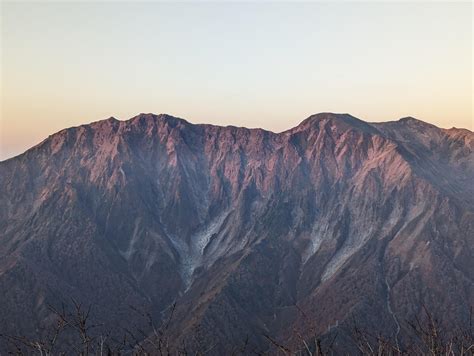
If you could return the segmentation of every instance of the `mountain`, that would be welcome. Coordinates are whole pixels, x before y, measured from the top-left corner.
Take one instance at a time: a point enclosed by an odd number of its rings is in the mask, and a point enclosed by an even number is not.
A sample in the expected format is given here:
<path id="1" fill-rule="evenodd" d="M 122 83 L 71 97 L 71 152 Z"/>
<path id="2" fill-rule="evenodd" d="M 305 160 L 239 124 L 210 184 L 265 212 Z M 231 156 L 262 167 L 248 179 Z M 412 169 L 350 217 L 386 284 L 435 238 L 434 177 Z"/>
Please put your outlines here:
<path id="1" fill-rule="evenodd" d="M 173 348 L 185 344 L 192 350 L 197 344 L 213 345 L 212 353 L 223 355 L 247 339 L 255 350 L 268 351 L 270 343 L 265 335 L 286 345 L 316 336 L 328 337 L 339 333 L 335 344 L 346 345 L 350 340 L 343 335 L 356 321 L 360 326 L 403 341 L 411 336 L 406 322 L 422 316 L 425 307 L 449 329 L 469 322 L 469 308 L 474 305 L 474 133 L 463 129 L 441 129 L 413 118 L 381 123 L 367 123 L 347 114 L 322 113 L 309 117 L 296 127 L 278 134 L 260 129 L 195 125 L 168 115 L 141 114 L 125 122 L 113 118 L 60 131 L 23 154 L 0 163 L 0 289 L 2 293 L 0 332 L 25 335 L 37 333 L 54 318 L 49 306 L 71 298 L 93 306 L 94 316 L 116 333 L 138 320 L 135 309 L 147 310 L 157 322 L 165 319 L 171 305 L 177 303 L 169 328 Z"/>

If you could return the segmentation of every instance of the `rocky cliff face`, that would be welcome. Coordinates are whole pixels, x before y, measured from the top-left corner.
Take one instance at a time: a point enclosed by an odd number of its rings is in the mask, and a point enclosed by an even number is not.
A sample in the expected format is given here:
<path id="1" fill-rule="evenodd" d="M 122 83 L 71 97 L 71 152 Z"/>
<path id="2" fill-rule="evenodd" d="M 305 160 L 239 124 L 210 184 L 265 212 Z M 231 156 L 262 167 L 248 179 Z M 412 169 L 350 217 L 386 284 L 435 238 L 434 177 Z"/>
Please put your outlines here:
<path id="1" fill-rule="evenodd" d="M 158 319 L 175 300 L 178 306 L 170 327 L 176 345 L 185 340 L 192 348 L 194 335 L 204 342 L 216 344 L 215 353 L 227 351 L 248 337 L 257 349 L 264 350 L 269 346 L 263 334 L 291 344 L 296 329 L 303 338 L 343 331 L 354 318 L 362 325 L 402 339 L 407 335 L 406 321 L 420 315 L 424 304 L 447 326 L 467 322 L 469 306 L 474 305 L 474 135 L 470 130 L 456 129 L 444 130 L 409 117 L 393 122 L 370 124 L 349 115 L 324 113 L 309 117 L 298 126 L 279 134 L 259 129 L 197 125 L 166 115 L 141 114 L 127 121 L 106 120 L 58 132 L 24 154 L 0 163 L 0 289 L 2 293 L 0 315 L 5 331 L 12 333 L 31 333 L 52 318 L 47 306 L 71 297 L 96 306 L 96 316 L 117 328 L 134 317 L 129 304 L 149 310 Z"/>

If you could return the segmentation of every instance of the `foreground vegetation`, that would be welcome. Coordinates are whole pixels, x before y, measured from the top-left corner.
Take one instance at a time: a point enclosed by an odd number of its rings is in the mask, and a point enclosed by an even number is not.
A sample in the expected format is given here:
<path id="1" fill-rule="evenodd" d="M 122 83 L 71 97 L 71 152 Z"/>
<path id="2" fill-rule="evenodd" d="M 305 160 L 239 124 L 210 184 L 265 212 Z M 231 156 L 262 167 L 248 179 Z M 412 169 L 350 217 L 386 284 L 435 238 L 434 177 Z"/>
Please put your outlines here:
<path id="1" fill-rule="evenodd" d="M 168 331 L 172 320 L 176 305 L 171 306 L 168 318 L 157 328 L 150 314 L 134 309 L 146 322 L 148 333 L 139 328 L 135 330 L 123 329 L 123 335 L 119 338 L 115 337 L 109 332 L 95 332 L 104 325 L 91 323 L 91 307 L 84 308 L 81 304 L 73 300 L 70 306 L 63 305 L 60 309 L 50 308 L 56 317 L 55 323 L 46 331 L 46 336 L 34 338 L 10 335 L 0 333 L 0 343 L 5 345 L 9 354 L 20 355 L 28 355 L 35 354 L 45 356 L 74 354 L 83 356 L 94 355 L 198 355 L 215 354 L 213 345 L 202 345 L 198 342 L 191 348 L 184 344 L 178 347 L 174 345 Z M 424 309 L 425 317 L 423 322 L 418 319 L 412 322 L 407 323 L 411 329 L 412 338 L 409 342 L 399 343 L 398 339 L 383 337 L 362 329 L 355 322 L 351 331 L 342 337 L 351 341 L 351 345 L 343 354 L 376 356 L 421 355 L 443 356 L 456 355 L 474 355 L 474 334 L 471 309 L 468 327 L 456 329 L 448 338 L 438 323 L 428 311 Z M 317 356 L 342 354 L 334 345 L 338 335 L 323 339 L 315 337 L 311 340 L 306 340 L 298 332 L 294 336 L 296 347 L 291 347 L 275 340 L 270 335 L 263 335 L 268 341 L 269 348 L 264 351 L 256 349 L 245 339 L 239 347 L 234 347 L 228 354 L 235 355 L 285 355 Z"/>

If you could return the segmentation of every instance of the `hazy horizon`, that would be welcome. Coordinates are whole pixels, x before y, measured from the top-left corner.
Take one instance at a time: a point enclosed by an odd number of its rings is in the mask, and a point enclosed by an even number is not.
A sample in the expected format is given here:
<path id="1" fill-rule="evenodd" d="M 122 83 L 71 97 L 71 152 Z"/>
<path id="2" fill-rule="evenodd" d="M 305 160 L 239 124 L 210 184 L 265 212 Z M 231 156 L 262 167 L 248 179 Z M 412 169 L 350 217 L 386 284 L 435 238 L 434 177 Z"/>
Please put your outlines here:
<path id="1" fill-rule="evenodd" d="M 33 3 L 1 2 L 1 94 L 0 161 L 17 155 L 61 129 L 104 119 L 111 116 L 124 121 L 142 112 L 165 113 L 196 123 L 258 127 L 277 132 L 293 127 L 310 115 L 321 112 L 346 112 L 368 122 L 392 121 L 409 115 L 444 128 L 457 127 L 474 130 L 472 111 L 472 3 L 135 3 Z"/>

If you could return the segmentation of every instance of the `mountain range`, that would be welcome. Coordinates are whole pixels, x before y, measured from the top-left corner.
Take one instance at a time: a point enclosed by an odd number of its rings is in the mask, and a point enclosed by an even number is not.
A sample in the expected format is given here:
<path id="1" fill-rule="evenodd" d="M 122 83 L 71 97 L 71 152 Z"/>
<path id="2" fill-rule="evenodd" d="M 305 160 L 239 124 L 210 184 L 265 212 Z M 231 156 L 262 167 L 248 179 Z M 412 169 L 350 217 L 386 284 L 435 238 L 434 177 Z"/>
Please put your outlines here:
<path id="1" fill-rule="evenodd" d="M 280 133 L 229 126 L 197 125 L 169 115 L 141 114 L 127 121 L 108 119 L 60 131 L 19 156 L 0 162 L 0 334 L 33 335 L 54 319 L 50 306 L 72 298 L 93 307 L 94 317 L 116 333 L 138 321 L 136 309 L 145 310 L 160 324 L 173 304 L 175 309 L 168 326 L 172 348 L 184 344 L 192 350 L 199 343 L 212 346 L 212 353 L 225 354 L 246 340 L 255 350 L 266 351 L 271 347 L 270 339 L 285 345 L 317 336 L 328 339 L 338 334 L 335 343 L 343 348 L 351 342 L 345 333 L 357 322 L 359 326 L 401 341 L 411 337 L 407 322 L 422 317 L 425 307 L 447 330 L 469 323 L 469 310 L 474 304 L 474 133 L 466 129 L 443 129 L 410 117 L 390 122 L 368 123 L 347 114 L 320 113 L 309 117 L 296 127 Z M 143 341 L 153 332 L 145 327 Z"/>

